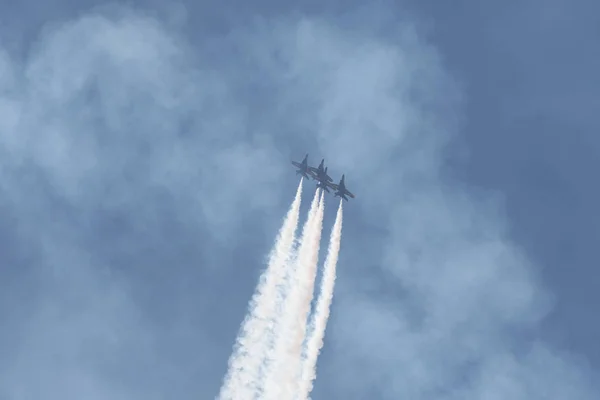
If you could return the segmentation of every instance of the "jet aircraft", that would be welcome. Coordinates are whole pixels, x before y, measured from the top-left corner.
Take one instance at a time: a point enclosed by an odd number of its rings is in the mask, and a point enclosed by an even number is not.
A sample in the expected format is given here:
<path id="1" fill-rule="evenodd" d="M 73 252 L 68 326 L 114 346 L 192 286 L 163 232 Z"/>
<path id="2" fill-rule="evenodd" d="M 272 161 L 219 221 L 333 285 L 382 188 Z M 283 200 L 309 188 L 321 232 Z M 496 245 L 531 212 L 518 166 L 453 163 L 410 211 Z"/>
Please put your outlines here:
<path id="1" fill-rule="evenodd" d="M 333 182 L 333 180 L 327 173 L 327 167 L 324 167 L 324 159 L 322 159 L 322 160 L 318 167 L 317 168 L 313 167 L 308 167 L 310 171 L 309 173 L 312 175 L 313 179 L 318 181 L 322 183 Z"/>
<path id="2" fill-rule="evenodd" d="M 311 177 L 312 175 L 312 168 L 314 167 L 309 167 L 307 163 L 308 154 L 307 153 L 302 161 L 302 162 L 291 161 L 292 164 L 298 168 L 297 172 L 296 170 L 296 175 L 301 175 L 308 179 L 309 179 L 309 173 Z"/>
<path id="3" fill-rule="evenodd" d="M 333 179 L 329 176 L 327 172 L 328 168 L 324 166 L 324 158 L 317 168 L 313 167 L 309 167 L 310 169 L 310 173 L 314 180 L 318 181 L 317 188 L 320 188 L 328 192 L 331 187 Z"/>
<path id="4" fill-rule="evenodd" d="M 329 186 L 337 192 L 334 193 L 334 197 L 338 196 L 342 198 L 347 201 L 349 200 L 346 196 L 346 195 L 352 198 L 355 198 L 355 195 L 353 194 L 346 188 L 345 183 L 345 175 L 342 175 L 342 177 L 338 185 L 329 182 Z"/>
<path id="5" fill-rule="evenodd" d="M 324 166 L 324 158 L 321 162 L 318 167 L 312 167 L 308 165 L 308 155 L 307 153 L 301 162 L 291 161 L 294 166 L 298 168 L 296 172 L 297 175 L 301 175 L 307 179 L 310 177 L 317 182 L 317 187 L 330 193 L 330 189 L 335 190 L 334 196 L 339 196 L 348 202 L 347 196 L 354 198 L 354 194 L 347 190 L 345 186 L 345 177 L 343 174 L 339 184 L 333 183 L 333 179 L 328 175 L 328 168 Z"/>

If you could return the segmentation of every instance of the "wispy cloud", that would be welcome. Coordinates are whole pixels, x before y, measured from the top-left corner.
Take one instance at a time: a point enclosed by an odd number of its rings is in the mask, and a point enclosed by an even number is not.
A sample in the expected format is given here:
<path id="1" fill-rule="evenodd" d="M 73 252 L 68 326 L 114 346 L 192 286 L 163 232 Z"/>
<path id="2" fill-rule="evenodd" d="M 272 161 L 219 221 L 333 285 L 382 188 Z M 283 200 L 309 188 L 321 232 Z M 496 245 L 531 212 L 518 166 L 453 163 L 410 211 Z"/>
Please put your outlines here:
<path id="1" fill-rule="evenodd" d="M 445 72 L 436 50 L 423 41 L 414 25 L 378 27 L 378 34 L 369 34 L 374 19 L 284 19 L 252 26 L 191 46 L 184 37 L 155 20 L 130 12 L 117 16 L 90 15 L 46 29 L 25 60 L 0 50 L 0 186 L 4 219 L 17 221 L 2 234 L 18 243 L 4 253 L 0 317 L 14 325 L 0 337 L 2 352 L 0 394 L 15 399 L 34 397 L 69 399 L 92 398 L 195 398 L 216 396 L 231 344 L 217 340 L 223 333 L 233 339 L 236 330 L 214 333 L 220 311 L 210 306 L 220 294 L 210 290 L 221 275 L 239 263 L 230 263 L 231 252 L 253 238 L 246 223 L 274 229 L 296 182 L 287 182 L 288 155 L 306 152 L 287 143 L 306 143 L 310 154 L 326 156 L 332 175 L 346 173 L 346 184 L 358 196 L 345 210 L 345 236 L 339 263 L 337 290 L 313 398 L 512 398 L 593 399 L 600 393 L 590 384 L 588 367 L 532 338 L 549 302 L 535 270 L 507 234 L 499 208 L 477 193 L 454 188 L 443 174 L 444 147 L 453 141 L 461 113 L 461 89 Z M 218 298 L 235 298 L 240 315 L 248 299 L 233 292 Z"/>
<path id="2" fill-rule="evenodd" d="M 361 214 L 371 219 L 372 224 L 386 231 L 377 244 L 369 243 L 367 227 L 356 244 L 342 249 L 340 280 L 341 291 L 334 302 L 333 331 L 327 339 L 331 349 L 322 362 L 327 373 L 317 382 L 317 392 L 354 399 L 375 396 L 383 398 L 499 398 L 506 395 L 515 398 L 593 398 L 597 393 L 585 367 L 531 337 L 552 303 L 533 267 L 507 233 L 502 214 L 493 199 L 479 192 L 466 193 L 443 176 L 444 146 L 451 144 L 460 120 L 461 97 L 459 85 L 446 75 L 434 49 L 420 41 L 413 26 L 396 28 L 391 39 L 358 35 L 331 25 L 329 21 L 301 21 L 291 30 L 276 31 L 279 38 L 289 36 L 282 53 L 289 55 L 272 71 L 283 71 L 279 77 L 290 86 L 286 92 L 296 106 L 287 110 L 291 119 L 296 112 L 313 122 L 322 153 L 329 155 L 330 169 L 346 173 L 347 181 L 360 194 L 352 206 L 361 208 Z M 571 373 L 546 381 L 556 370 L 567 370 Z M 499 368 L 507 372 L 513 368 L 520 373 L 500 373 Z M 262 35 L 259 49 L 268 41 Z"/>

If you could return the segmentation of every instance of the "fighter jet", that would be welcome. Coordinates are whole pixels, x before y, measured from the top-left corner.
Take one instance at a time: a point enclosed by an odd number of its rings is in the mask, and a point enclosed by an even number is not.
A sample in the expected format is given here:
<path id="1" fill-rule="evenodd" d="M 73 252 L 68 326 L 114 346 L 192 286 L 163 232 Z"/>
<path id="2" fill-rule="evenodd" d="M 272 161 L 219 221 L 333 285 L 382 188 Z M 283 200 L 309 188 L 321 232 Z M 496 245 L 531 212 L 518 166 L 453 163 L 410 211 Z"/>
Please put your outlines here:
<path id="1" fill-rule="evenodd" d="M 311 177 L 312 175 L 312 168 L 314 167 L 309 167 L 307 163 L 308 154 L 306 154 L 306 155 L 302 161 L 302 162 L 291 161 L 292 164 L 298 168 L 300 168 L 296 171 L 296 175 L 301 175 L 308 179 L 309 179 L 309 173 Z"/>
<path id="2" fill-rule="evenodd" d="M 314 180 L 318 181 L 317 188 L 320 188 L 328 192 L 331 185 L 332 179 L 327 173 L 328 168 L 324 166 L 324 158 L 317 168 L 313 167 L 309 167 L 310 173 Z"/>
<path id="3" fill-rule="evenodd" d="M 354 197 L 356 196 L 346 189 L 345 182 L 345 177 L 343 174 L 342 177 L 338 185 L 331 183 L 328 185 L 335 190 L 334 197 L 338 196 L 342 198 L 347 201 L 349 200 L 346 196 L 346 195 L 351 197 L 352 198 L 356 198 Z"/>
<path id="4" fill-rule="evenodd" d="M 322 160 L 318 167 L 317 168 L 313 167 L 308 167 L 310 172 L 309 172 L 313 178 L 313 179 L 318 181 L 321 183 L 333 182 L 333 180 L 327 173 L 327 167 L 324 167 L 324 159 L 322 159 Z"/>

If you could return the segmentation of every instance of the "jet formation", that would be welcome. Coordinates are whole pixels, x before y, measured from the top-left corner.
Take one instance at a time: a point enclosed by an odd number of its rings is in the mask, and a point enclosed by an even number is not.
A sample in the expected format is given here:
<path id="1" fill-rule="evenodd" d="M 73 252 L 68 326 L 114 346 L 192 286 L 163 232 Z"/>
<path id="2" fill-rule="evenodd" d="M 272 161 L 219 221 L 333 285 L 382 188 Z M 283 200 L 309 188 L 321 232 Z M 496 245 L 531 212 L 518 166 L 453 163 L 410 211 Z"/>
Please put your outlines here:
<path id="1" fill-rule="evenodd" d="M 347 195 L 351 198 L 355 198 L 355 195 L 348 190 L 345 185 L 345 175 L 342 176 L 338 184 L 333 183 L 333 179 L 328 174 L 328 168 L 324 166 L 324 158 L 321 162 L 318 167 L 313 167 L 308 165 L 308 153 L 301 162 L 291 161 L 292 165 L 298 168 L 295 175 L 301 175 L 307 179 L 311 178 L 317 181 L 317 188 L 320 188 L 330 193 L 330 189 L 334 189 L 334 197 L 338 196 L 348 201 Z"/>

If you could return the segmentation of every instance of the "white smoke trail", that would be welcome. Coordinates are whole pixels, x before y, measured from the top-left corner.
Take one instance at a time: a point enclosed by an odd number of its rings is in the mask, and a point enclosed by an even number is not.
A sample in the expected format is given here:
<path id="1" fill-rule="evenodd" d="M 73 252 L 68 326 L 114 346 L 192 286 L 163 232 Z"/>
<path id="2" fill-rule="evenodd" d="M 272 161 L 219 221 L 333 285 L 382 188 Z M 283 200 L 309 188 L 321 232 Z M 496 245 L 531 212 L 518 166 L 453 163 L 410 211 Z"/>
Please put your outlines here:
<path id="1" fill-rule="evenodd" d="M 281 324 L 278 329 L 274 346 L 272 350 L 274 362 L 270 367 L 267 374 L 264 399 L 277 400 L 292 399 L 297 391 L 301 353 L 314 287 L 322 227 L 324 208 L 324 200 L 322 191 L 317 190 L 313 199 L 307 220 L 304 225 L 302 236 L 288 286 L 288 295 L 285 301 Z"/>
<path id="2" fill-rule="evenodd" d="M 261 364 L 269 345 L 269 335 L 275 322 L 277 302 L 277 286 L 281 284 L 285 277 L 287 263 L 293 248 L 295 233 L 298 223 L 301 199 L 303 179 L 301 178 L 294 200 L 280 230 L 275 244 L 270 254 L 268 266 L 262 275 L 249 305 L 249 311 L 243 323 L 237 338 L 233 353 L 229 360 L 229 367 L 218 397 L 222 400 L 253 400 L 257 394 L 260 377 Z"/>
<path id="3" fill-rule="evenodd" d="M 315 217 L 314 226 L 314 235 L 307 244 L 306 264 L 303 259 L 299 259 L 300 265 L 305 265 L 305 269 L 298 274 L 300 288 L 302 295 L 302 299 L 299 307 L 297 323 L 295 335 L 295 340 L 291 347 L 297 356 L 294 359 L 300 368 L 302 349 L 302 345 L 306 336 L 306 331 L 310 308 L 314 295 L 314 287 L 317 273 L 324 209 L 324 192 L 322 192 L 318 211 Z"/>
<path id="4" fill-rule="evenodd" d="M 287 301 L 290 288 L 296 283 L 297 259 L 297 249 L 293 247 L 290 251 L 286 260 L 285 271 L 285 276 L 277 287 L 276 303 L 277 307 L 276 315 L 268 342 L 269 346 L 265 353 L 265 357 L 261 371 L 263 376 L 262 385 L 260 385 L 257 394 L 261 395 L 260 399 L 268 398 L 269 393 L 271 394 L 280 392 L 279 381 L 272 379 L 274 369 L 279 361 L 281 350 L 281 339 L 277 339 L 282 336 L 283 328 L 282 318 L 289 312 L 289 304 Z M 319 199 L 317 190 L 311 203 L 307 219 L 303 227 L 301 239 L 305 236 L 308 228 L 313 222 L 318 211 L 322 197 Z"/>
<path id="5" fill-rule="evenodd" d="M 341 198 L 334 225 L 332 229 L 327 256 L 325 261 L 319 296 L 311 322 L 311 333 L 306 342 L 306 357 L 302 361 L 302 373 L 298 395 L 299 400 L 307 400 L 313 388 L 313 383 L 316 377 L 316 370 L 319 353 L 322 348 L 328 319 L 330 312 L 330 308 L 333 297 L 336 277 L 336 270 L 341 242 L 343 211 Z"/>

